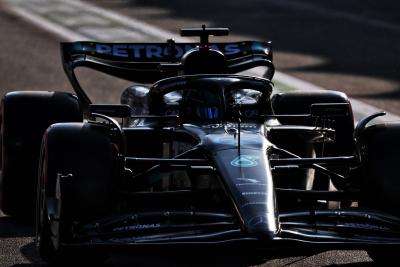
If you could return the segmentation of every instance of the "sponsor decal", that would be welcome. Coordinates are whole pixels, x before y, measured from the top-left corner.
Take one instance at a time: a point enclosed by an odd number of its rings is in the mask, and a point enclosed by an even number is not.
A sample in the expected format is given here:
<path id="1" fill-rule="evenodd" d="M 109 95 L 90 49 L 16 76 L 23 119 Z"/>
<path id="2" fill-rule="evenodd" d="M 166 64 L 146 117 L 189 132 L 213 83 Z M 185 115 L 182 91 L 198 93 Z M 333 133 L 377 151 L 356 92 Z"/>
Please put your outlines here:
<path id="1" fill-rule="evenodd" d="M 264 183 L 240 183 L 236 184 L 237 187 L 244 186 L 249 186 L 253 185 L 262 186 L 266 186 L 266 184 Z"/>
<path id="2" fill-rule="evenodd" d="M 117 57 L 140 59 L 144 58 L 149 59 L 161 59 L 165 57 L 169 56 L 169 47 L 167 47 L 155 44 L 100 44 L 100 43 L 95 46 L 96 53 L 101 54 L 111 55 Z M 242 52 L 238 44 L 227 44 L 225 45 L 210 45 L 211 48 L 220 51 L 226 55 L 230 55 Z M 175 57 L 178 59 L 182 57 L 186 52 L 196 47 L 196 45 L 192 44 L 175 44 Z"/>
<path id="3" fill-rule="evenodd" d="M 140 224 L 136 225 L 124 226 L 118 227 L 113 229 L 113 232 L 125 231 L 138 230 L 149 229 L 153 229 L 160 228 L 161 226 L 160 222 L 155 224 Z"/>
<path id="4" fill-rule="evenodd" d="M 251 155 L 241 155 L 239 156 L 238 156 L 231 161 L 231 165 L 235 167 L 239 167 L 244 168 L 254 167 L 258 165 L 257 159 L 259 158 Z"/>
<path id="5" fill-rule="evenodd" d="M 239 179 L 239 181 L 253 184 L 260 183 L 260 181 L 255 179 L 249 178 L 237 178 L 238 181 Z"/>
<path id="6" fill-rule="evenodd" d="M 241 193 L 243 196 L 256 195 L 267 195 L 267 193 L 265 192 L 243 192 Z"/>
<path id="7" fill-rule="evenodd" d="M 228 123 L 224 124 L 209 124 L 201 126 L 204 129 L 218 129 L 227 127 L 228 128 L 236 128 L 238 124 L 236 123 Z M 241 128 L 246 128 L 255 129 L 259 127 L 259 125 L 251 123 L 242 123 L 241 126 Z"/>
<path id="8" fill-rule="evenodd" d="M 181 95 L 182 93 L 182 87 L 184 87 L 187 83 L 187 81 L 185 80 L 177 80 L 179 81 L 172 82 L 159 86 L 161 90 L 166 90 L 172 88 L 176 88 L 175 94 Z M 171 91 L 170 93 L 172 93 Z"/>
<path id="9" fill-rule="evenodd" d="M 237 143 L 236 139 L 232 138 L 234 137 L 228 136 L 223 136 L 225 137 L 216 138 L 216 143 L 224 145 L 235 145 Z"/>

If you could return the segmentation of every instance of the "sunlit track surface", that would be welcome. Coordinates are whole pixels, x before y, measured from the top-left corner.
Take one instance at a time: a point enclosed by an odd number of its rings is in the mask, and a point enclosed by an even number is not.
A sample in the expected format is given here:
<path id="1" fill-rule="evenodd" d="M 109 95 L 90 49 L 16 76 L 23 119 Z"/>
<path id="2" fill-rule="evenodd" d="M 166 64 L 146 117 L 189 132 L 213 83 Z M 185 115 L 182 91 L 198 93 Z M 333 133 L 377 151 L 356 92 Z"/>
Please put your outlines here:
<path id="1" fill-rule="evenodd" d="M 8 40 L 12 45 L 3 44 L 8 41 L 0 42 L 0 46 L 2 53 L 0 63 L 4 78 L 0 81 L 2 90 L 9 89 L 52 89 L 65 90 L 70 89 L 62 71 L 58 51 L 58 39 L 26 23 L 22 22 L 17 18 L 4 13 L 0 9 L 0 33 L 4 40 Z M 262 263 L 255 263 L 251 260 L 240 262 L 241 255 L 232 259 L 211 259 L 203 262 L 196 258 L 186 261 L 177 259 L 182 256 L 179 252 L 164 259 L 132 258 L 125 255 L 114 255 L 104 266 L 131 266 L 135 264 L 142 266 L 189 266 L 242 266 L 246 265 L 271 266 L 374 266 L 364 251 L 330 251 L 321 254 L 279 259 L 274 256 Z M 32 226 L 19 223 L 7 217 L 0 217 L 0 266 L 43 266 L 35 251 L 32 236 L 33 232 Z M 93 74 L 89 74 L 84 80 L 94 88 L 93 92 L 99 100 L 112 102 L 118 101 L 118 93 L 102 84 L 103 80 L 93 79 Z M 91 21 L 82 13 L 76 16 L 89 20 L 84 25 L 98 26 L 99 20 L 95 15 Z M 123 40 L 140 41 L 129 35 L 129 39 L 124 39 L 126 32 L 116 31 L 114 37 Z M 73 28 L 72 32 L 80 37 L 85 35 L 85 26 L 81 28 Z M 43 1 L 32 5 L 43 12 L 44 8 Z M 125 82 L 119 81 L 114 85 L 123 91 Z M 155 37 L 139 31 L 135 34 L 148 38 Z M 52 10 L 54 18 L 63 18 L 56 10 Z M 13 27 L 28 27 L 25 29 L 19 29 L 15 32 Z M 34 3 L 34 1 L 20 1 L 20 3 Z M 165 40 L 165 38 L 153 39 L 151 41 Z M 102 33 L 98 32 L 99 36 L 89 38 L 98 39 Z M 71 24 L 79 27 L 82 25 L 75 24 L 70 21 Z M 35 81 L 35 76 L 39 77 L 40 81 Z M 200 252 L 198 257 L 203 258 Z M 111 96 L 110 90 L 115 96 Z M 95 29 L 92 34 L 96 33 Z"/>
<path id="2" fill-rule="evenodd" d="M 6 0 L 10 3 L 12 9 L 20 15 L 29 19 L 34 20 L 47 29 L 69 41 L 86 40 L 96 40 L 106 42 L 127 42 L 131 41 L 150 42 L 164 41 L 169 38 L 173 38 L 177 41 L 189 41 L 187 39 L 163 30 L 159 28 L 135 19 L 127 17 L 121 15 L 96 6 L 79 1 L 73 0 L 69 1 L 63 0 L 32 0 L 28 1 L 20 0 Z M 63 29 L 57 26 L 60 25 Z"/>

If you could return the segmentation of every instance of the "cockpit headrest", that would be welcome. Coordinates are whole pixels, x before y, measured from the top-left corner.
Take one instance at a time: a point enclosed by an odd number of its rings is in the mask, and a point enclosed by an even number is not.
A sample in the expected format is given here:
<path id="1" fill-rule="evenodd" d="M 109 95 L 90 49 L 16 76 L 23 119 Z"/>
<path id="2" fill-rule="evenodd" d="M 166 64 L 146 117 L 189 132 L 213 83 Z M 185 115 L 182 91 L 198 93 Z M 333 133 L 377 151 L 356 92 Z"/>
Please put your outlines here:
<path id="1" fill-rule="evenodd" d="M 196 74 L 226 74 L 228 69 L 225 55 L 221 52 L 217 50 L 211 49 L 207 47 L 198 47 L 189 51 L 182 57 L 182 61 L 183 71 L 185 75 Z"/>

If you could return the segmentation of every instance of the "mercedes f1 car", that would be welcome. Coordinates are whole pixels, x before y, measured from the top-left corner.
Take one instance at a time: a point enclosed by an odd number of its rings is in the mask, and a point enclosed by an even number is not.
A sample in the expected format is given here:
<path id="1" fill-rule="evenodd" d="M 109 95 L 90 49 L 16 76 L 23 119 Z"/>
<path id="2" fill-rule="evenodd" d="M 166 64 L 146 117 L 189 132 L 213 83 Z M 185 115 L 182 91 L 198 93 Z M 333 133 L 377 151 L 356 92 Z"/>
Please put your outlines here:
<path id="1" fill-rule="evenodd" d="M 2 166 L 1 187 L 1 208 L 5 213 L 16 216 L 33 216 L 36 209 L 36 235 L 40 256 L 47 261 L 67 260 L 84 249 L 124 247 L 136 249 L 146 247 L 189 247 L 204 246 L 230 248 L 249 248 L 261 251 L 271 251 L 289 247 L 303 250 L 320 251 L 334 249 L 366 249 L 375 260 L 383 260 L 394 253 L 400 243 L 400 216 L 399 175 L 400 123 L 368 125 L 370 121 L 385 112 L 373 114 L 361 120 L 355 127 L 351 104 L 345 94 L 335 91 L 286 92 L 272 94 L 274 69 L 271 43 L 252 41 L 228 43 L 209 43 L 209 37 L 229 34 L 226 28 L 182 28 L 182 36 L 200 36 L 200 43 L 179 43 L 169 40 L 165 43 L 107 43 L 85 42 L 61 43 L 61 49 L 64 69 L 76 93 L 29 91 L 12 92 L 5 95 L 2 102 L 1 119 Z M 121 104 L 93 104 L 78 82 L 74 71 L 76 67 L 86 67 L 139 83 L 126 89 L 121 96 Z M 254 77 L 235 74 L 256 66 L 265 66 L 265 77 Z M 26 120 L 26 114 L 30 114 L 33 120 Z"/>

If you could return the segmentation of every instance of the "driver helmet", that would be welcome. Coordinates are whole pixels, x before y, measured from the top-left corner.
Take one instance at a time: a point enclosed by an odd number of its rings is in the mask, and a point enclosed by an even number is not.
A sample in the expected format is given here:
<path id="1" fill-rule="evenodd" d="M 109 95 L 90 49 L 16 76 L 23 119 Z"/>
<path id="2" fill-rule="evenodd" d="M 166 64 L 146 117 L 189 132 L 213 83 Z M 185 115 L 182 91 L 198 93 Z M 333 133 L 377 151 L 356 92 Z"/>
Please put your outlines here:
<path id="1" fill-rule="evenodd" d="M 215 120 L 219 118 L 220 116 L 219 108 L 215 106 L 197 106 L 196 109 L 196 113 L 197 117 L 203 120 Z"/>

